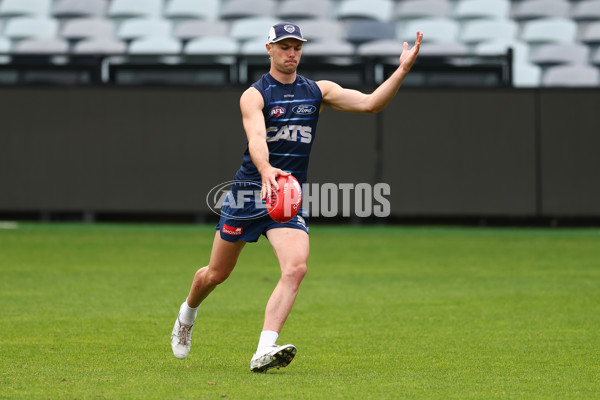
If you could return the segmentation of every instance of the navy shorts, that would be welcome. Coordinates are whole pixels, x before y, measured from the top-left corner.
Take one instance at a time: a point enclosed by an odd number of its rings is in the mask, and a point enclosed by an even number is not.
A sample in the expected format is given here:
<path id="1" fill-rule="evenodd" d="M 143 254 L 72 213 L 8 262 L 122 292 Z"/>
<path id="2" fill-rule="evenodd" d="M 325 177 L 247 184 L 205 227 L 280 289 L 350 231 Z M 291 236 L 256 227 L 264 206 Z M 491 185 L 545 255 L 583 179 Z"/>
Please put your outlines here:
<path id="1" fill-rule="evenodd" d="M 249 183 L 239 182 L 234 184 L 225 201 L 221 208 L 221 213 L 220 220 L 216 227 L 219 231 L 222 239 L 232 242 L 240 241 L 251 242 L 257 242 L 261 235 L 266 235 L 267 230 L 284 227 L 303 230 L 308 233 L 308 224 L 307 220 L 301 216 L 302 210 L 291 220 L 285 223 L 280 223 L 275 221 L 268 215 L 264 201 L 256 200 L 260 198 L 260 185 L 251 182 Z"/>

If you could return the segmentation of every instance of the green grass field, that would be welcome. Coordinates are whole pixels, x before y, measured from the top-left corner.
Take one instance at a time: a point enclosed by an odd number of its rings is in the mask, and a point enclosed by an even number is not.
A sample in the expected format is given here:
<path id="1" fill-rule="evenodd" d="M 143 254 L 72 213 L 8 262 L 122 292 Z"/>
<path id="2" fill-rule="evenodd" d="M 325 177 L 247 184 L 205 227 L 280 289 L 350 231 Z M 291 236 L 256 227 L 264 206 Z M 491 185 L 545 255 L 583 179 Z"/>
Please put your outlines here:
<path id="1" fill-rule="evenodd" d="M 206 263 L 214 231 L 211 226 L 44 224 L 22 224 L 16 229 L 0 229 L 0 399 L 415 399 L 600 399 L 600 230 L 373 227 L 312 226 L 309 271 L 279 342 L 296 344 L 299 353 L 290 367 L 257 375 L 248 370 L 261 327 L 264 305 L 278 278 L 278 265 L 266 239 L 246 247 L 234 274 L 201 305 L 190 356 L 183 361 L 173 358 L 168 340 L 179 305 L 186 296 L 194 271 Z"/>

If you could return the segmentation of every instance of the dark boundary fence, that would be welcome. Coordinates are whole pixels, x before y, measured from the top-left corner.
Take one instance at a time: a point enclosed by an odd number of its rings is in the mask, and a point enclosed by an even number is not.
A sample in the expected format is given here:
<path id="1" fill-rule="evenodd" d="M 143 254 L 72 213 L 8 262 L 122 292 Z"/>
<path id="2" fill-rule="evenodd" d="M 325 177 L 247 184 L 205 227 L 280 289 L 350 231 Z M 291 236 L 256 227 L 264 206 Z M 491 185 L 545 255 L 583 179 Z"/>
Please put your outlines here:
<path id="1" fill-rule="evenodd" d="M 347 114 L 327 109 L 322 113 L 309 171 L 310 181 L 320 183 L 388 183 L 390 187 L 391 221 L 470 221 L 474 223 L 498 221 L 536 221 L 555 225 L 567 220 L 581 225 L 600 218 L 600 112 L 600 91 L 595 89 L 402 89 L 386 110 L 378 115 Z M 1 128 L 0 133 L 0 215 L 1 219 L 86 220 L 176 220 L 211 221 L 215 218 L 206 205 L 206 195 L 212 186 L 231 179 L 240 162 L 245 143 L 239 112 L 239 97 L 244 87 L 203 88 L 75 87 L 0 87 Z M 343 221 L 363 222 L 368 220 L 352 218 Z"/>

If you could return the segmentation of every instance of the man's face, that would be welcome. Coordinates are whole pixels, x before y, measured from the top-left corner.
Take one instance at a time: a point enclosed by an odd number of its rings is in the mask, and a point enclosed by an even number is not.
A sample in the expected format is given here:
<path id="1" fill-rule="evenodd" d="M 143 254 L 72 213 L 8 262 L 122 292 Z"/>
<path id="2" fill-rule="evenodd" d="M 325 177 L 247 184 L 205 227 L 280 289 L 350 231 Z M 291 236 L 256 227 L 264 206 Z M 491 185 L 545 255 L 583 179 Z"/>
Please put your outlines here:
<path id="1" fill-rule="evenodd" d="M 288 74 L 294 73 L 296 70 L 301 57 L 303 41 L 297 40 L 298 39 L 288 38 L 275 43 L 269 44 L 268 51 L 272 61 L 272 65 L 280 72 Z"/>

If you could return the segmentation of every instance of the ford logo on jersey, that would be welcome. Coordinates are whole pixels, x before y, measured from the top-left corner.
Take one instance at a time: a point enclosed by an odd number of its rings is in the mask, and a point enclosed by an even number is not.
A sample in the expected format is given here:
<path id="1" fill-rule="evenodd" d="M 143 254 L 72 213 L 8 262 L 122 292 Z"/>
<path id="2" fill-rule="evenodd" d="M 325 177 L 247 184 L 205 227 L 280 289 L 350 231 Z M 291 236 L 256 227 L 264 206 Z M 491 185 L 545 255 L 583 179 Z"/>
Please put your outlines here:
<path id="1" fill-rule="evenodd" d="M 292 108 L 292 112 L 296 114 L 304 115 L 308 115 L 312 114 L 316 111 L 316 107 L 312 105 L 308 105 L 304 104 L 305 105 L 298 105 Z"/>
<path id="2" fill-rule="evenodd" d="M 270 114 L 271 116 L 275 116 L 276 117 L 284 115 L 286 111 L 285 108 L 278 106 L 271 109 Z"/>

